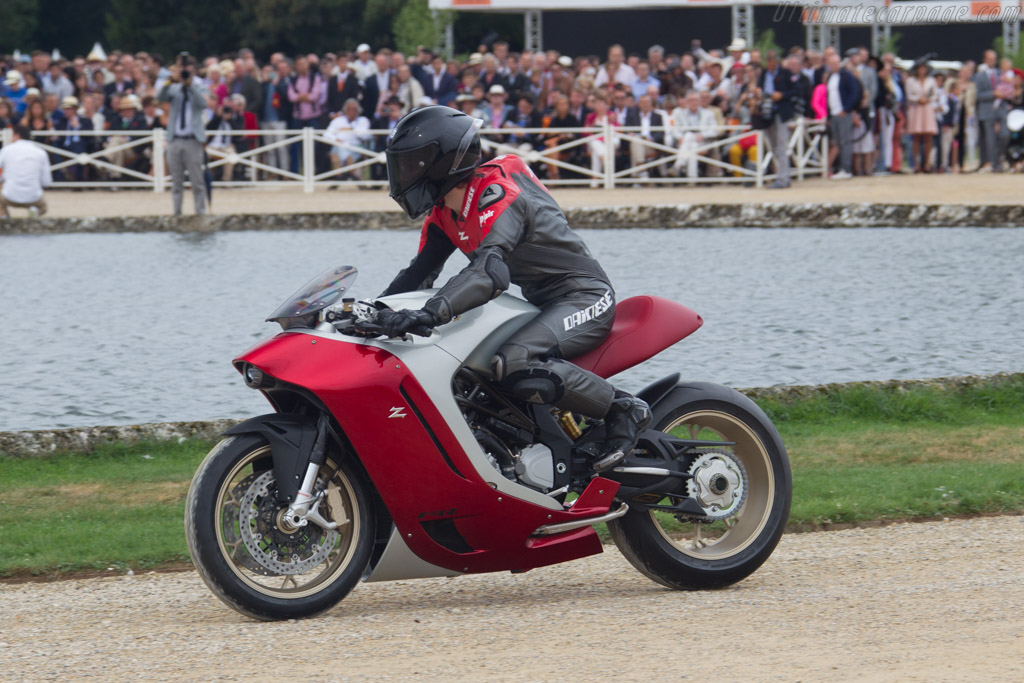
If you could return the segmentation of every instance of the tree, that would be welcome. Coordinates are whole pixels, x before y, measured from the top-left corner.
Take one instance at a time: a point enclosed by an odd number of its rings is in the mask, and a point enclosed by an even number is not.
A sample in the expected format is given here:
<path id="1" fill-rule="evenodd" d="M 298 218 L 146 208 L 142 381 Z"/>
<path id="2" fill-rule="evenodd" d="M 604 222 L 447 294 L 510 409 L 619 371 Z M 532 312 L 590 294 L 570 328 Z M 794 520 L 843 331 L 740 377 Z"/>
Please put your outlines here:
<path id="1" fill-rule="evenodd" d="M 98 40 L 103 40 L 106 23 L 105 15 L 109 5 L 109 0 L 75 0 L 74 11 L 68 11 L 68 0 L 38 0 L 41 20 L 35 33 L 35 47 L 49 52 L 57 47 L 66 58 L 87 54 L 93 44 Z M 1 5 L 6 0 L 0 0 Z"/>
<path id="2" fill-rule="evenodd" d="M 784 55 L 782 47 L 775 42 L 775 31 L 770 28 L 757 33 L 756 43 L 752 47 L 760 51 L 763 59 L 765 54 L 769 51 L 774 51 L 780 58 Z"/>
<path id="3" fill-rule="evenodd" d="M 476 51 L 480 43 L 491 44 L 497 40 L 507 40 L 512 50 L 521 50 L 524 44 L 525 28 L 522 14 L 508 14 L 488 11 L 489 12 L 453 12 L 454 16 L 455 49 L 456 53 L 470 53 Z"/>
<path id="4" fill-rule="evenodd" d="M 443 34 L 445 23 L 449 20 L 448 13 L 432 13 L 428 6 L 428 0 L 408 0 L 397 15 L 394 25 L 394 40 L 397 49 L 407 54 L 413 54 L 420 45 L 433 49 L 440 47 L 443 41 Z"/>
<path id="5" fill-rule="evenodd" d="M 39 12 L 39 0 L 1 0 L 0 5 L 0 52 L 11 52 L 15 49 L 26 51 L 33 49 L 35 45 L 34 39 L 38 24 Z"/>
<path id="6" fill-rule="evenodd" d="M 235 4 L 226 0 L 176 0 L 170 3 L 163 0 L 109 0 L 109 9 L 106 16 L 106 43 L 113 49 L 136 51 L 143 50 L 162 53 L 169 61 L 180 51 L 188 51 L 196 55 L 217 54 L 239 47 L 238 25 L 231 20 L 231 7 Z"/>
<path id="7" fill-rule="evenodd" d="M 394 25 L 397 17 L 409 0 L 367 0 L 361 18 L 361 28 L 358 38 L 358 42 L 367 42 L 374 51 L 382 47 L 394 47 Z M 355 43 L 349 47 L 355 47 Z"/>
<path id="8" fill-rule="evenodd" d="M 235 22 L 241 26 L 241 42 L 258 52 L 267 53 L 279 50 L 290 54 L 331 51 L 352 50 L 359 42 L 363 42 L 363 3 L 358 0 L 249 0 L 235 14 Z"/>
<path id="9" fill-rule="evenodd" d="M 993 42 L 993 48 L 1000 57 L 1006 57 L 1010 58 L 1015 68 L 1024 68 L 1024 43 L 1019 43 L 1016 53 L 1007 51 L 1004 39 L 1000 36 L 995 38 Z"/>
<path id="10" fill-rule="evenodd" d="M 897 31 L 891 31 L 890 35 L 888 39 L 883 38 L 879 43 L 878 54 L 882 55 L 890 53 L 898 57 L 900 46 L 899 44 L 902 38 L 902 33 Z"/>

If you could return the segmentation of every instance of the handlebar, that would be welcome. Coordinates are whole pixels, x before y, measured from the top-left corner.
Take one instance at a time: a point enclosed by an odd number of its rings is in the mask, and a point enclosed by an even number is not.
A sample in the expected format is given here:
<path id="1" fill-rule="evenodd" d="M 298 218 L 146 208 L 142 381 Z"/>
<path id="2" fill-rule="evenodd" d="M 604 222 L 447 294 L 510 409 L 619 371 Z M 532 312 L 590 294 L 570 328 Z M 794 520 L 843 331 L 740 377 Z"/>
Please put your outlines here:
<path id="1" fill-rule="evenodd" d="M 383 327 L 375 323 L 358 321 L 341 330 L 343 334 L 366 337 L 368 338 L 386 336 L 385 332 Z M 426 326 L 419 326 L 410 330 L 410 333 L 423 337 L 430 337 L 432 333 L 432 329 Z M 392 337 L 398 339 L 408 339 L 408 334 L 401 337 Z"/>

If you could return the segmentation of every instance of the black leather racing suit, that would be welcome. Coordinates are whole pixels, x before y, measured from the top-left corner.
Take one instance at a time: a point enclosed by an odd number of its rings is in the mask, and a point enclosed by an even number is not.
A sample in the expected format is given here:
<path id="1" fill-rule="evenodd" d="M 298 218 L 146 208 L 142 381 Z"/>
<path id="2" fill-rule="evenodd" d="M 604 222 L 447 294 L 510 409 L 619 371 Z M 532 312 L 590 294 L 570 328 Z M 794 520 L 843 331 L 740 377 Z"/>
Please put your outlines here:
<path id="1" fill-rule="evenodd" d="M 500 348 L 492 361 L 497 379 L 524 400 L 547 404 L 594 418 L 605 417 L 615 393 L 611 383 L 567 361 L 598 346 L 609 334 L 614 317 L 614 293 L 606 275 L 579 236 L 570 229 L 563 211 L 532 172 L 517 156 L 503 156 L 481 166 L 470 180 L 461 213 L 444 206 L 436 207 L 425 219 L 418 256 L 394 280 L 383 294 L 387 295 L 431 287 L 448 257 L 458 248 L 469 256 L 471 263 L 447 283 L 424 305 L 443 322 L 490 300 L 508 288 L 510 282 L 520 286 L 524 297 L 542 310 L 536 318 L 517 331 Z"/>

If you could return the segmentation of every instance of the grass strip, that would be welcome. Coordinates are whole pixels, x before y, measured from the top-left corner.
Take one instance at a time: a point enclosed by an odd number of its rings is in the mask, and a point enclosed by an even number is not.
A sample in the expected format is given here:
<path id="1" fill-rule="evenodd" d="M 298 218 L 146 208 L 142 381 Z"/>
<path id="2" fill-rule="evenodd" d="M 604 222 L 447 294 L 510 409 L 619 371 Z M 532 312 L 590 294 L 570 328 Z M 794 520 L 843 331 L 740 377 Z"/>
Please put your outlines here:
<path id="1" fill-rule="evenodd" d="M 924 388 L 899 392 L 870 387 L 851 387 L 802 399 L 759 401 L 779 427 L 793 464 L 794 496 L 790 525 L 794 528 L 1024 511 L 1024 381 L 1017 380 L 994 386 L 966 387 L 952 391 Z M 0 577 L 150 567 L 188 560 L 183 530 L 184 500 L 191 476 L 212 444 L 187 440 L 181 443 L 111 444 L 87 455 L 69 454 L 37 459 L 0 458 Z"/>

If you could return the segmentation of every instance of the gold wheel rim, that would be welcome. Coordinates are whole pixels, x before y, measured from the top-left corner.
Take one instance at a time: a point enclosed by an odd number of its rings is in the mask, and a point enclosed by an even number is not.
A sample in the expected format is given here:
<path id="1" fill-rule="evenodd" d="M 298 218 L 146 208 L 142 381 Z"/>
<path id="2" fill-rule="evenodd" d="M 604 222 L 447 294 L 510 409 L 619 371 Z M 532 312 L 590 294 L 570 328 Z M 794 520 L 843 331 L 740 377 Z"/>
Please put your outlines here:
<path id="1" fill-rule="evenodd" d="M 743 551 L 758 537 L 768 523 L 775 495 L 775 479 L 769 455 L 763 442 L 745 423 L 730 414 L 713 410 L 702 410 L 688 413 L 674 420 L 663 432 L 671 433 L 683 427 L 689 432 L 681 438 L 695 438 L 707 429 L 713 432 L 718 440 L 736 442 L 728 450 L 741 461 L 746 471 L 747 498 L 734 516 L 712 524 L 699 522 L 683 523 L 682 532 L 677 528 L 665 529 L 661 521 L 669 513 L 653 510 L 649 511 L 652 522 L 662 537 L 676 549 L 689 557 L 707 561 L 728 559 Z"/>
<path id="2" fill-rule="evenodd" d="M 321 469 L 321 477 L 324 470 L 333 471 L 328 482 L 337 485 L 344 512 L 349 521 L 344 527 L 339 526 L 338 546 L 329 553 L 326 560 L 328 566 L 311 580 L 300 586 L 294 576 L 285 575 L 271 576 L 262 576 L 254 572 L 250 574 L 243 570 L 233 556 L 239 551 L 239 542 L 228 544 L 224 539 L 222 517 L 234 482 L 238 480 L 243 471 L 257 461 L 270 456 L 270 446 L 262 446 L 248 454 L 235 465 L 222 483 L 217 497 L 215 527 L 218 547 L 229 568 L 245 585 L 265 595 L 281 599 L 297 599 L 318 593 L 334 583 L 340 574 L 349 566 L 358 543 L 360 531 L 360 515 L 355 493 L 348 478 L 336 463 L 329 457 Z M 275 588 L 255 581 L 254 576 L 270 581 L 281 580 L 281 587 Z M 229 551 L 229 545 L 234 547 Z"/>

